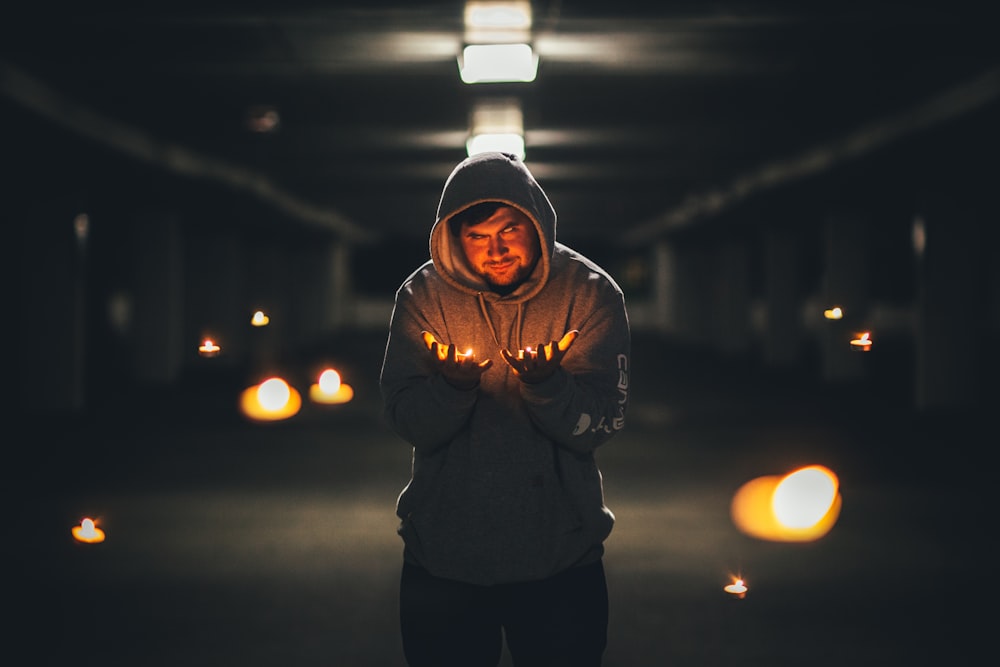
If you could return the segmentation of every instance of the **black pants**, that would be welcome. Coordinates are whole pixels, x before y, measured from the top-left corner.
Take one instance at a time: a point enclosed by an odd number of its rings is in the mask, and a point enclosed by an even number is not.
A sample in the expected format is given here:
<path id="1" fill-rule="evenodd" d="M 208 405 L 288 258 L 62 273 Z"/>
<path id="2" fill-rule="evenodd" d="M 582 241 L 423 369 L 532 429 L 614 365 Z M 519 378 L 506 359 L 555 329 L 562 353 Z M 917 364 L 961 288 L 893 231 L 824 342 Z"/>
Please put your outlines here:
<path id="1" fill-rule="evenodd" d="M 608 597 L 603 563 L 599 561 L 563 572 L 545 580 L 489 586 L 479 586 L 435 577 L 419 566 L 404 562 L 400 585 L 400 619 L 404 653 L 409 667 L 496 667 L 500 659 L 504 635 L 514 665 L 518 667 L 599 667 L 607 643 Z"/>

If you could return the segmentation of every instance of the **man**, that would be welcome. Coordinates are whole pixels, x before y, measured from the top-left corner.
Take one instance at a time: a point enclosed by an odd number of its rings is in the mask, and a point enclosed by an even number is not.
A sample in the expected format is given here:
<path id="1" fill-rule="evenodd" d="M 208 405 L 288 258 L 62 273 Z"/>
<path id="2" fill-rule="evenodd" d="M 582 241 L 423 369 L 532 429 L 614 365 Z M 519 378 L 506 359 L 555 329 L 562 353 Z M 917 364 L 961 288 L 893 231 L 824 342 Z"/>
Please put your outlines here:
<path id="1" fill-rule="evenodd" d="M 400 590 L 400 620 L 404 652 L 410 667 L 496 667 L 505 637 L 514 665 L 590 667 L 600 665 L 607 637 L 608 601 L 602 556 L 615 517 L 604 504 L 602 481 L 593 451 L 623 429 L 627 404 L 630 330 L 621 289 L 601 267 L 556 240 L 556 212 L 540 186 L 519 158 L 502 152 L 472 156 L 456 166 L 444 186 L 430 237 L 430 259 L 407 278 L 396 293 L 381 375 L 385 419 L 412 447 L 412 477 L 396 502 L 404 551 Z"/>

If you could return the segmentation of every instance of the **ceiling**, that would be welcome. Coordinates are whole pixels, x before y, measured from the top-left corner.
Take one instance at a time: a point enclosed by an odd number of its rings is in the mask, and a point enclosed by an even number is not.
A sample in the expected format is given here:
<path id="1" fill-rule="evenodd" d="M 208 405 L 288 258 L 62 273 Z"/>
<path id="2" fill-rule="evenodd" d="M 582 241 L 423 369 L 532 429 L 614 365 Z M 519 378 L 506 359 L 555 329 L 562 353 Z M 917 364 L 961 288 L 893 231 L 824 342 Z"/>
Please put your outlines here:
<path id="1" fill-rule="evenodd" d="M 120 197 L 139 188 L 128 174 L 171 175 L 202 191 L 232 194 L 263 219 L 327 228 L 354 242 L 425 239 L 445 177 L 464 156 L 471 109 L 485 98 L 513 98 L 523 109 L 527 162 L 559 212 L 559 237 L 568 243 L 609 242 L 640 247 L 661 233 L 709 222 L 759 198 L 790 190 L 932 136 L 975 150 L 984 136 L 996 147 L 995 119 L 1000 93 L 1000 43 L 983 2 L 969 8 L 958 2 L 898 3 L 708 2 L 533 2 L 532 44 L 541 61 L 533 83 L 463 84 L 455 61 L 464 41 L 462 2 L 383 2 L 269 3 L 208 1 L 164 4 L 161 9 L 99 8 L 83 3 L 60 10 L 8 9 L 0 31 L 0 118 L 5 118 L 5 140 L 20 159 L 50 160 L 68 140 L 77 141 L 94 153 L 93 162 L 75 165 L 84 188 L 106 187 L 112 168 Z M 258 108 L 276 109 L 281 122 L 270 132 L 254 131 L 247 120 Z"/>

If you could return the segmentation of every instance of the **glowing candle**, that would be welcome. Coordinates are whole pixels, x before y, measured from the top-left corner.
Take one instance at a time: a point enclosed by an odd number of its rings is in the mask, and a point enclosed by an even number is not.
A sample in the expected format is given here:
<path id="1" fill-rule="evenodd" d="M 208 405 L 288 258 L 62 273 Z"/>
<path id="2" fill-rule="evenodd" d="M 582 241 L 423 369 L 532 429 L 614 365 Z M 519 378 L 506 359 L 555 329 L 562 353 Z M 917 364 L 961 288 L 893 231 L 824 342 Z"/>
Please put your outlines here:
<path id="1" fill-rule="evenodd" d="M 256 385 L 245 389 L 240 396 L 240 408 L 244 415 L 254 420 L 261 421 L 272 421 L 284 419 L 291 417 L 298 413 L 301 408 L 301 397 L 299 392 L 285 382 L 282 378 L 272 377 Z"/>
<path id="2" fill-rule="evenodd" d="M 198 349 L 201 356 L 208 357 L 212 357 L 217 356 L 221 349 L 221 348 L 210 339 L 206 338 Z"/>
<path id="3" fill-rule="evenodd" d="M 346 403 L 353 398 L 354 392 L 351 386 L 342 382 L 339 373 L 331 367 L 323 371 L 318 378 L 318 382 L 311 385 L 309 394 L 311 400 L 318 403 L 333 404 Z"/>
<path id="4" fill-rule="evenodd" d="M 529 346 L 522 350 L 518 350 L 518 359 L 522 360 L 526 358 L 532 359 L 536 357 L 537 353 Z"/>
<path id="5" fill-rule="evenodd" d="M 827 319 L 832 319 L 837 320 L 842 319 L 843 314 L 842 309 L 838 306 L 828 309 L 824 311 L 824 317 Z"/>
<path id="6" fill-rule="evenodd" d="M 88 543 L 98 543 L 104 541 L 105 537 L 104 531 L 97 527 L 95 521 L 89 518 L 83 518 L 81 524 L 72 528 L 72 533 L 75 539 L 81 542 Z"/>
<path id="7" fill-rule="evenodd" d="M 259 310 L 253 314 L 251 321 L 252 326 L 259 327 L 265 326 L 269 324 L 269 318 L 266 314 Z"/>
<path id="8" fill-rule="evenodd" d="M 872 348 L 873 341 L 871 341 L 869 332 L 864 332 L 857 338 L 850 341 L 852 351 L 853 350 L 867 352 Z"/>
<path id="9" fill-rule="evenodd" d="M 737 599 L 743 599 L 747 593 L 748 589 L 743 579 L 739 578 L 734 578 L 733 583 L 729 584 L 724 587 L 724 591 L 732 595 Z"/>
<path id="10" fill-rule="evenodd" d="M 760 539 L 783 542 L 804 542 L 818 540 L 830 531 L 838 519 L 842 504 L 837 475 L 827 467 L 820 465 L 809 465 L 797 469 L 785 475 L 769 475 L 758 477 L 742 485 L 733 497 L 730 510 L 733 522 L 743 533 Z"/>
<path id="11" fill-rule="evenodd" d="M 457 352 L 457 357 L 460 359 L 468 359 L 473 357 L 473 352 L 472 348 L 468 348 L 464 353 L 460 352 Z"/>

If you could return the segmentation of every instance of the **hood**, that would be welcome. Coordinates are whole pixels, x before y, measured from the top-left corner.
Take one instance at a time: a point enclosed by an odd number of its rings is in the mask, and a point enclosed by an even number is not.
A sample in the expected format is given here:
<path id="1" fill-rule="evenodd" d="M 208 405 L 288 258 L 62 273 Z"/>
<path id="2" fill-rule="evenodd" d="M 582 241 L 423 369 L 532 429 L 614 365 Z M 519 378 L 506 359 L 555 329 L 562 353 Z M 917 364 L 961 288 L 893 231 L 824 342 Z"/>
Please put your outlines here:
<path id="1" fill-rule="evenodd" d="M 547 283 L 556 242 L 556 213 L 547 196 L 522 161 L 514 154 L 490 152 L 471 156 L 457 165 L 445 182 L 430 236 L 430 254 L 438 273 L 448 282 L 460 290 L 471 294 L 484 293 L 487 297 L 508 302 L 522 302 L 534 296 Z M 534 222 L 541 245 L 541 256 L 531 276 L 511 294 L 501 297 L 491 292 L 483 279 L 469 269 L 458 241 L 451 235 L 448 220 L 458 213 L 474 205 L 491 201 L 500 202 L 519 209 Z"/>

